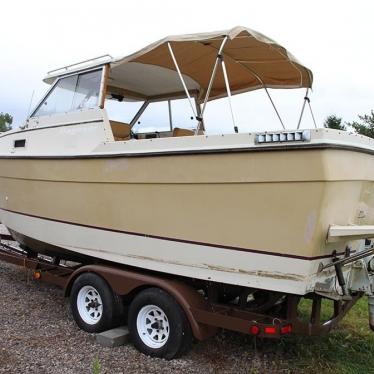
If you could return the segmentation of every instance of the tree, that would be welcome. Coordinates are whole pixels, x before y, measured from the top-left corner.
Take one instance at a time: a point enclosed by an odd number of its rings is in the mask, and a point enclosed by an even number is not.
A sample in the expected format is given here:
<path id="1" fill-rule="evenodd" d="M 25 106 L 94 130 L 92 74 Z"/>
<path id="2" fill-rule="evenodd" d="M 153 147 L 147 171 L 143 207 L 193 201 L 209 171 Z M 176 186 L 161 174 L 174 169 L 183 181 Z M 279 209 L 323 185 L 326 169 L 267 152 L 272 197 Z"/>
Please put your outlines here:
<path id="1" fill-rule="evenodd" d="M 10 114 L 1 112 L 0 115 L 0 132 L 3 132 L 8 131 L 12 129 L 12 127 L 11 125 L 13 121 L 13 117 Z"/>
<path id="2" fill-rule="evenodd" d="M 342 118 L 338 117 L 335 115 L 329 115 L 324 122 L 324 127 L 338 130 L 346 130 L 346 126 L 343 124 L 342 123 Z"/>
<path id="3" fill-rule="evenodd" d="M 356 133 L 373 138 L 374 138 L 374 112 L 372 109 L 370 115 L 358 115 L 360 121 L 358 122 L 354 121 L 346 124 L 354 129 Z"/>

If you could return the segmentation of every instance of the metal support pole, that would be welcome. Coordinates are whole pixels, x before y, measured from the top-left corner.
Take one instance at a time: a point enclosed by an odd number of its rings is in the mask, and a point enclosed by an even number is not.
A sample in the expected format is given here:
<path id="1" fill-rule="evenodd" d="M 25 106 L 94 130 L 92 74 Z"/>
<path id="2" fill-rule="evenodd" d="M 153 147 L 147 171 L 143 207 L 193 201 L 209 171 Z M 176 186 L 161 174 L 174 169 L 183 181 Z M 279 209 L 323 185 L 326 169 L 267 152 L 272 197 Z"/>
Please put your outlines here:
<path id="1" fill-rule="evenodd" d="M 285 126 L 275 105 L 271 97 L 269 92 L 268 92 L 267 88 L 262 80 L 258 75 L 258 74 L 254 72 L 254 71 L 244 64 L 245 65 L 241 65 L 245 68 L 257 79 L 265 90 L 268 97 L 280 121 L 283 128 L 284 130 L 285 128 Z"/>
<path id="2" fill-rule="evenodd" d="M 312 118 L 315 128 L 317 128 L 317 126 L 314 115 L 310 102 L 310 98 L 308 96 L 309 88 L 307 88 L 305 98 L 304 96 L 304 101 L 301 112 L 298 124 L 297 129 L 299 129 L 301 122 L 301 121 L 305 107 L 306 103 L 308 103 L 308 104 Z"/>
<path id="3" fill-rule="evenodd" d="M 168 44 L 168 48 L 172 58 L 174 64 L 178 74 L 181 81 L 186 94 L 190 104 L 193 114 L 195 118 L 197 117 L 195 109 L 190 95 L 186 85 L 183 77 L 180 70 L 174 54 L 171 45 L 169 41 Z"/>
<path id="4" fill-rule="evenodd" d="M 285 128 L 285 126 L 275 105 L 266 87 L 264 85 L 264 88 L 274 109 L 280 121 L 283 128 L 284 130 Z"/>
<path id="5" fill-rule="evenodd" d="M 210 80 L 208 86 L 203 105 L 203 107 L 201 111 L 201 115 L 203 118 L 203 116 L 208 99 L 210 95 L 211 89 L 216 75 L 216 71 L 218 66 L 218 64 L 221 60 L 221 55 L 224 47 L 228 38 L 227 35 L 222 42 L 218 52 L 212 72 Z"/>
<path id="6" fill-rule="evenodd" d="M 316 130 L 317 128 L 317 126 L 313 111 L 310 103 L 310 99 L 308 97 L 308 104 L 311 114 Z"/>
<path id="7" fill-rule="evenodd" d="M 222 56 L 220 57 L 221 61 L 221 64 L 223 72 L 224 78 L 225 83 L 227 92 L 228 99 L 231 113 L 233 125 L 235 130 L 235 132 L 237 132 L 237 128 L 235 122 L 234 114 L 232 106 L 231 96 L 231 92 L 228 79 L 225 63 Z"/>
<path id="8" fill-rule="evenodd" d="M 342 258 L 343 259 L 334 259 L 334 261 L 325 265 L 321 265 L 319 271 L 319 272 L 329 268 L 333 266 L 340 265 L 344 266 L 345 265 L 356 261 L 374 254 L 374 248 L 369 248 L 362 251 L 356 253 L 350 256 Z"/>
<path id="9" fill-rule="evenodd" d="M 304 100 L 301 111 L 297 127 L 298 130 L 300 127 L 301 122 L 305 108 L 306 103 L 308 96 L 309 88 L 306 89 L 306 93 L 304 99 Z"/>
<path id="10" fill-rule="evenodd" d="M 205 126 L 204 122 L 200 105 L 198 102 L 196 96 L 195 98 L 195 102 L 197 117 L 198 118 L 200 119 L 198 123 L 198 125 L 196 129 L 196 134 L 198 134 L 198 133 L 201 128 L 204 132 L 205 130 Z"/>
<path id="11" fill-rule="evenodd" d="M 30 101 L 28 110 L 27 115 L 27 120 L 30 116 L 30 114 L 33 100 L 34 96 L 35 90 L 33 90 L 32 93 Z"/>
<path id="12" fill-rule="evenodd" d="M 147 99 L 142 105 L 134 117 L 131 121 L 130 123 L 131 129 L 134 126 L 147 107 L 149 105 L 149 101 Z"/>
<path id="13" fill-rule="evenodd" d="M 169 117 L 170 131 L 173 131 L 172 113 L 171 104 L 171 100 L 168 100 L 168 107 Z"/>

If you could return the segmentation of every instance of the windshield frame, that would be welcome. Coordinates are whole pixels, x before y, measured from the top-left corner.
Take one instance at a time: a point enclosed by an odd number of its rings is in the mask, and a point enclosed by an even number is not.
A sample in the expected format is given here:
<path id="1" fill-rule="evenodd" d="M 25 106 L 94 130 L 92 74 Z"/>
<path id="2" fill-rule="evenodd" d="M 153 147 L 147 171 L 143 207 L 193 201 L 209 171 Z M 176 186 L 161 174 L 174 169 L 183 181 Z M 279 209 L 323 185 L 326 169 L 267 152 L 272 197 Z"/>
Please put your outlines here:
<path id="1" fill-rule="evenodd" d="M 85 70 L 81 70 L 73 73 L 62 75 L 57 78 L 49 88 L 41 99 L 34 108 L 34 109 L 31 113 L 27 118 L 27 120 L 32 119 L 55 115 L 56 114 L 60 114 L 62 113 L 57 113 L 42 115 L 36 115 L 39 109 L 52 93 L 58 84 L 61 80 L 73 76 L 77 76 L 88 73 L 97 71 L 101 71 L 101 76 L 99 88 L 99 93 L 97 105 L 95 107 L 96 109 L 101 107 L 101 99 L 103 92 L 105 79 L 104 75 L 105 71 L 105 66 L 101 65 L 103 66 L 96 67 L 89 69 Z M 79 109 L 70 112 L 74 112 L 80 111 L 87 110 L 89 109 Z M 61 112 L 64 113 L 71 113 L 69 112 Z"/>

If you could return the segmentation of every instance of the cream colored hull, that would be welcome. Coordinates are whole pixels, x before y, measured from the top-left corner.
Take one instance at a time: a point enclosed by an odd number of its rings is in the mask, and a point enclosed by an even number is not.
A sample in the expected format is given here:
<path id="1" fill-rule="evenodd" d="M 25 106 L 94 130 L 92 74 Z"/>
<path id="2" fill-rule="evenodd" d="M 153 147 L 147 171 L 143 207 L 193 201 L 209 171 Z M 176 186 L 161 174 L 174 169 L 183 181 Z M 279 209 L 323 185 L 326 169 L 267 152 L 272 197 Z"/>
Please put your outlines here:
<path id="1" fill-rule="evenodd" d="M 304 294 L 306 288 L 312 289 L 312 283 L 307 275 L 313 262 L 309 261 L 285 257 L 271 256 L 250 252 L 237 251 L 219 247 L 214 247 L 127 234 L 67 224 L 20 215 L 9 212 L 1 212 L 8 226 L 28 237 L 50 243 L 53 248 L 60 247 L 75 254 L 80 254 L 131 266 L 194 278 L 258 288 L 269 289 L 282 292 L 291 292 Z M 290 273 L 291 268 L 294 273 Z"/>
<path id="2" fill-rule="evenodd" d="M 259 152 L 246 152 L 138 157 L 43 159 L 0 159 L 0 209 L 2 222 L 13 231 L 51 245 L 86 255 L 138 267 L 191 277 L 247 286 L 302 294 L 312 290 L 317 277 L 318 263 L 329 261 L 333 250 L 344 251 L 346 242 L 326 244 L 326 235 L 330 225 L 374 224 L 374 157 L 367 153 L 347 150 L 302 148 L 298 150 L 266 150 Z"/>

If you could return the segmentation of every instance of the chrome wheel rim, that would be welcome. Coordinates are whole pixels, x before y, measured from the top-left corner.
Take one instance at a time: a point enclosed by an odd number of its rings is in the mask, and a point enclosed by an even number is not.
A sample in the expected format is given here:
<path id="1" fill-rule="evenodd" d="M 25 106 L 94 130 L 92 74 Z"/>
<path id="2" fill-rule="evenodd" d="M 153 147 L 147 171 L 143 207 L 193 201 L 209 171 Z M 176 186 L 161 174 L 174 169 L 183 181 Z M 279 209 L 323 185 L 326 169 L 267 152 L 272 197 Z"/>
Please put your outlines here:
<path id="1" fill-rule="evenodd" d="M 98 323 L 102 317 L 103 311 L 103 305 L 101 297 L 98 291 L 94 287 L 90 286 L 85 286 L 80 289 L 77 298 L 77 306 L 79 314 L 83 321 L 89 325 L 93 325 Z"/>
<path id="2" fill-rule="evenodd" d="M 138 314 L 137 319 L 137 327 L 138 333 L 143 343 L 149 347 L 156 349 L 160 348 L 165 345 L 169 337 L 170 333 L 170 327 L 169 322 L 167 316 L 163 310 L 157 306 L 153 305 L 148 305 L 143 307 L 142 307 Z"/>

